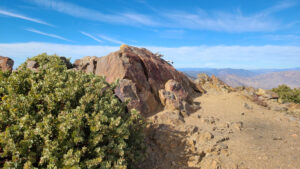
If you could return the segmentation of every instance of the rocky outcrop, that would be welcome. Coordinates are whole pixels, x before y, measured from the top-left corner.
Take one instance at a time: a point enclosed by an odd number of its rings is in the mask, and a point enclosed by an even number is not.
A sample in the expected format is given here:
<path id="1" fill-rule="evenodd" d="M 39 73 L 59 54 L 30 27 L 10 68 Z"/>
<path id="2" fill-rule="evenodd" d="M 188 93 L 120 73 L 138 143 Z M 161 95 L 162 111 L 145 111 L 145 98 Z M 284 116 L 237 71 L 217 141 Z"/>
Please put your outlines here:
<path id="1" fill-rule="evenodd" d="M 202 74 L 198 74 L 198 78 L 195 81 L 197 87 L 199 91 L 206 92 L 208 90 L 213 90 L 219 92 L 229 92 L 233 91 L 233 88 L 226 84 L 215 76 L 216 75 L 212 75 L 210 78 L 207 74 L 204 73 L 200 73 Z"/>
<path id="2" fill-rule="evenodd" d="M 76 60 L 74 63 L 74 67 L 79 70 L 83 71 L 87 73 L 95 73 L 95 70 L 97 62 L 97 57 L 93 56 L 94 57 L 87 56 L 81 59 Z"/>
<path id="3" fill-rule="evenodd" d="M 31 60 L 29 60 L 28 62 L 27 60 L 26 67 L 26 68 L 31 70 L 34 71 L 38 71 L 39 64 L 35 61 Z"/>
<path id="4" fill-rule="evenodd" d="M 86 57 L 80 60 L 76 60 L 74 64 L 77 70 L 94 73 L 99 76 L 105 76 L 107 81 L 110 83 L 114 82 L 119 79 L 120 86 L 116 89 L 116 95 L 122 100 L 130 98 L 129 107 L 134 108 L 140 111 L 145 115 L 150 113 L 154 113 L 162 109 L 164 104 L 159 97 L 159 91 L 165 88 L 167 81 L 171 79 L 176 81 L 176 85 L 179 85 L 185 93 L 173 93 L 176 95 L 182 94 L 182 100 L 191 100 L 192 97 L 199 92 L 194 83 L 186 76 L 182 73 L 177 71 L 171 64 L 144 48 L 138 48 L 125 45 L 122 45 L 119 50 L 101 58 L 91 57 Z"/>
<path id="5" fill-rule="evenodd" d="M 260 88 L 256 91 L 256 95 L 261 96 L 259 97 L 263 97 L 269 99 L 278 99 L 279 97 L 280 96 L 276 93 L 269 90 L 265 90 Z"/>
<path id="6" fill-rule="evenodd" d="M 166 110 L 179 110 L 181 115 L 181 116 L 185 117 L 187 116 L 192 112 L 200 108 L 200 107 L 196 102 L 194 103 L 189 96 L 189 93 L 185 90 L 181 84 L 176 81 L 172 79 L 167 82 L 166 81 L 165 88 L 160 90 L 159 91 L 159 97 L 162 104 Z"/>
<path id="7" fill-rule="evenodd" d="M 0 56 L 0 70 L 3 71 L 12 71 L 14 63 L 14 62 L 11 58 Z"/>

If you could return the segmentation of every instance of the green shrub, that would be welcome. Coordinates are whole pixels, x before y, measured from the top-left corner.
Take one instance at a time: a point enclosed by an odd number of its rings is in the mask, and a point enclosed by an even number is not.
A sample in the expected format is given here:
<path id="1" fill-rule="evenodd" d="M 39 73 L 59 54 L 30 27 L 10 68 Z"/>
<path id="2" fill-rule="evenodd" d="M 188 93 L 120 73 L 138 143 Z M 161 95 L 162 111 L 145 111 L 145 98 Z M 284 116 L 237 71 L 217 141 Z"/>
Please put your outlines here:
<path id="1" fill-rule="evenodd" d="M 283 102 L 289 102 L 300 103 L 300 88 L 297 89 L 297 88 L 292 89 L 286 85 L 281 85 L 276 88 L 273 88 L 272 91 L 278 94 L 280 99 L 282 99 Z"/>
<path id="2" fill-rule="evenodd" d="M 94 168 L 133 168 L 135 163 L 143 158 L 143 154 L 144 148 L 142 131 L 144 126 L 144 122 L 136 111 L 126 111 L 126 103 L 121 103 L 115 96 L 113 90 L 116 84 L 111 85 L 105 82 L 104 78 L 67 69 L 67 64 L 61 60 L 59 56 L 49 56 L 44 53 L 31 59 L 39 63 L 39 68 L 37 73 L 26 68 L 26 63 L 20 66 L 18 70 L 10 74 L 1 72 L 0 75 L 0 168 Z"/>

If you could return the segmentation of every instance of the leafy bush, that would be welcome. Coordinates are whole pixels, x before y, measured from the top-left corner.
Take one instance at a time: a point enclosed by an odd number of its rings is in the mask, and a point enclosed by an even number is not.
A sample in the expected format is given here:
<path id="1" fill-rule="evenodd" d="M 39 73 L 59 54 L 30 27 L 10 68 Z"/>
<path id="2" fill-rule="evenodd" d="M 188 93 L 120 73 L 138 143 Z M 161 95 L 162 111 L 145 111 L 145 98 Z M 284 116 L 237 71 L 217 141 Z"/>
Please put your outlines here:
<path id="1" fill-rule="evenodd" d="M 286 85 L 281 85 L 276 88 L 273 88 L 272 91 L 278 94 L 280 98 L 284 102 L 289 102 L 300 103 L 300 88 L 297 89 L 297 88 L 292 89 Z"/>
<path id="2" fill-rule="evenodd" d="M 67 64 L 58 56 L 49 56 L 44 54 L 29 59 L 39 63 L 39 68 L 37 72 L 26 68 L 26 63 L 20 66 L 18 70 L 10 74 L 1 72 L 0 79 L 0 168 L 118 168 L 132 168 L 137 161 L 143 158 L 143 152 L 144 148 L 142 131 L 144 126 L 144 122 L 136 111 L 126 111 L 126 103 L 121 103 L 115 96 L 113 90 L 116 84 L 111 85 L 105 82 L 104 78 L 67 69 Z"/>

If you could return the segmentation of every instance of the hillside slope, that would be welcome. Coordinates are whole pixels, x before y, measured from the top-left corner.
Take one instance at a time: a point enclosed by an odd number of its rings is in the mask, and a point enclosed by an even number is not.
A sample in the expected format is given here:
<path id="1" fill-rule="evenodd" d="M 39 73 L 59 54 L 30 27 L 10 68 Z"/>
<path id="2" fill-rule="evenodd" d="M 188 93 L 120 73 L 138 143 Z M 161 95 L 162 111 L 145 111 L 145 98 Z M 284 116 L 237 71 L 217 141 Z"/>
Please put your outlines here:
<path id="1" fill-rule="evenodd" d="M 292 70 L 256 70 L 252 71 L 241 69 L 179 69 L 183 72 L 195 80 L 197 78 L 197 74 L 204 73 L 211 75 L 213 74 L 229 85 L 233 87 L 243 86 L 259 88 L 270 89 L 279 86 L 277 85 L 285 84 L 293 88 L 296 87 L 300 87 L 300 69 L 296 68 Z"/>
<path id="2" fill-rule="evenodd" d="M 281 72 L 277 72 L 267 73 L 251 77 L 241 77 L 234 75 L 228 74 L 219 76 L 219 78 L 223 80 L 223 81 L 231 86 L 235 87 L 240 86 L 245 86 L 257 88 L 269 89 L 279 86 L 277 85 L 285 84 L 293 88 L 298 87 L 300 87 L 300 71 L 285 71 Z"/>

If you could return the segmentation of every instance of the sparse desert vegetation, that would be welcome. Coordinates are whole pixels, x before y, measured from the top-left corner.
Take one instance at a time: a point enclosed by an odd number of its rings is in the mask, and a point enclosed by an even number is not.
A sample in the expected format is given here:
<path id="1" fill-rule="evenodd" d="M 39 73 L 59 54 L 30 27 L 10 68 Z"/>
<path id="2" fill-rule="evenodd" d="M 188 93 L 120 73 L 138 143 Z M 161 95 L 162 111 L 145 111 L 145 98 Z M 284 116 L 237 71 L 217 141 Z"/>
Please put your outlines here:
<path id="1" fill-rule="evenodd" d="M 281 85 L 276 88 L 273 88 L 272 91 L 278 94 L 280 99 L 283 101 L 281 102 L 287 102 L 300 103 L 300 88 L 295 88 L 293 89 L 286 85 Z"/>
<path id="2" fill-rule="evenodd" d="M 49 56 L 45 54 L 41 54 L 28 60 L 15 71 L 11 72 L 0 73 L 0 95 L 1 99 L 0 106 L 0 168 L 22 168 L 26 169 L 33 168 L 132 168 L 137 162 L 143 158 L 144 143 L 143 130 L 144 122 L 139 114 L 134 110 L 128 111 L 126 108 L 126 102 L 122 103 L 114 94 L 114 89 L 117 84 L 108 84 L 103 77 L 99 77 L 94 75 L 68 69 L 71 64 L 67 59 L 56 56 Z M 27 68 L 31 65 L 31 69 Z"/>

